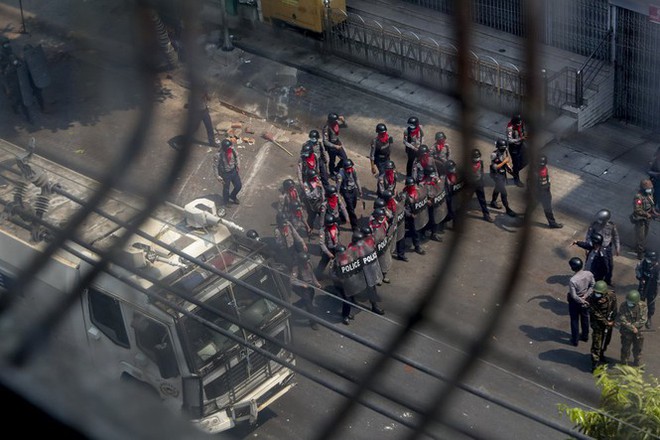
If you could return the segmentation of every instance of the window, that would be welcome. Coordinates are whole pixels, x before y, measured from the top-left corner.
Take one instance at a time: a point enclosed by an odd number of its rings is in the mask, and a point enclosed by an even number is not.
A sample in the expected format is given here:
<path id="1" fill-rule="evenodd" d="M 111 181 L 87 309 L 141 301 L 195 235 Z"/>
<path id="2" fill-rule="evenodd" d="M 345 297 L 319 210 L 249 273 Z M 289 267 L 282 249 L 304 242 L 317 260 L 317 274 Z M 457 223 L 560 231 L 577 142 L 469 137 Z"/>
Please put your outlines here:
<path id="1" fill-rule="evenodd" d="M 126 348 L 130 347 L 122 313 L 119 301 L 94 289 L 90 288 L 88 292 L 91 322 L 112 341 L 116 344 Z"/>

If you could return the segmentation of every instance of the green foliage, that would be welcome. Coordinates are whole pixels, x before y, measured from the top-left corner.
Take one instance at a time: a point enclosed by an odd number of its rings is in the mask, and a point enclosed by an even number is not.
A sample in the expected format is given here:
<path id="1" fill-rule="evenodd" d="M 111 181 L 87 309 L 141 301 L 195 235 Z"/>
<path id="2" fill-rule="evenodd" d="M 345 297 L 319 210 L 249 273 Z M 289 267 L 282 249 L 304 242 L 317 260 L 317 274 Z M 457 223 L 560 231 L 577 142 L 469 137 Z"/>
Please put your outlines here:
<path id="1" fill-rule="evenodd" d="M 596 383 L 601 389 L 601 398 L 600 411 L 587 411 L 581 408 L 572 408 L 560 403 L 559 408 L 561 413 L 567 415 L 576 426 L 580 432 L 599 440 L 643 440 L 660 438 L 660 384 L 657 378 L 651 376 L 645 379 L 643 373 L 644 369 L 621 365 L 617 365 L 609 369 L 605 366 L 598 367 L 594 373 Z"/>

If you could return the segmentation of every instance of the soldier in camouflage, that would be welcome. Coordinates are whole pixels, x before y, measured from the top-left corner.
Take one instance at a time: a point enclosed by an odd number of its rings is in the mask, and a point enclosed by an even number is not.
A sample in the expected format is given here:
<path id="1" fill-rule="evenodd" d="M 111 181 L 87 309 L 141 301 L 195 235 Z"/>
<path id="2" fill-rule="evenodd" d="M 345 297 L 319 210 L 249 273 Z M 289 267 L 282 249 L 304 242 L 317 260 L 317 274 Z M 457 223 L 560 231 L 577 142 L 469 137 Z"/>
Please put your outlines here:
<path id="1" fill-rule="evenodd" d="M 601 280 L 596 282 L 594 286 L 592 295 L 588 298 L 590 317 L 590 322 L 592 330 L 592 344 L 591 349 L 592 371 L 601 363 L 605 361 L 604 353 L 611 340 L 612 329 L 614 325 L 617 311 L 617 300 L 614 292 L 609 289 L 606 282 Z"/>
<path id="2" fill-rule="evenodd" d="M 631 348 L 632 348 L 633 361 L 632 366 L 640 366 L 644 338 L 641 330 L 645 325 L 647 317 L 647 308 L 645 303 L 640 300 L 640 293 L 636 290 L 632 290 L 626 295 L 626 300 L 621 305 L 618 312 L 616 323 L 620 331 L 621 337 L 621 354 L 620 363 L 627 366 Z"/>

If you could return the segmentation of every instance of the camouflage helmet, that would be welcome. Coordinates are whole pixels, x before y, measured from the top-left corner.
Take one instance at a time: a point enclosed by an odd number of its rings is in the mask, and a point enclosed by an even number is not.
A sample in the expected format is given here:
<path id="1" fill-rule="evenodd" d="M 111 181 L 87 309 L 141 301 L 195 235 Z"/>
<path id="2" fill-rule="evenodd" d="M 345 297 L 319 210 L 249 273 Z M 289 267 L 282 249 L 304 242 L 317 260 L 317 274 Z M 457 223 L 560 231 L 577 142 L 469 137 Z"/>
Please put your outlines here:
<path id="1" fill-rule="evenodd" d="M 627 293 L 626 297 L 626 301 L 628 301 L 634 304 L 635 304 L 639 303 L 640 299 L 640 294 L 638 290 L 631 290 Z"/>
<path id="2" fill-rule="evenodd" d="M 640 188 L 643 190 L 648 189 L 652 189 L 653 187 L 653 185 L 650 179 L 642 179 L 640 183 Z"/>
<path id="3" fill-rule="evenodd" d="M 603 294 L 607 292 L 608 288 L 608 286 L 606 282 L 602 280 L 595 282 L 595 284 L 593 290 L 594 292 Z"/>

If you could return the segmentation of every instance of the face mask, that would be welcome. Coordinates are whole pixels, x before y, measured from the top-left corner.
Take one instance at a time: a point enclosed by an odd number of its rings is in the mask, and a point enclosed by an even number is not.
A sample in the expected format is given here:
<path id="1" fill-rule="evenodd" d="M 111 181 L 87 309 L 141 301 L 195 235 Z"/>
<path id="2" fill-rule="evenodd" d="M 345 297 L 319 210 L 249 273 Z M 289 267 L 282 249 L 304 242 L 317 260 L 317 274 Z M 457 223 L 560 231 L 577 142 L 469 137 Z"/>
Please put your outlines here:
<path id="1" fill-rule="evenodd" d="M 598 299 L 602 298 L 602 294 L 600 293 L 596 293 L 595 291 L 594 296 L 597 300 Z"/>
<path id="2" fill-rule="evenodd" d="M 653 189 L 649 188 L 647 189 L 645 189 L 645 193 L 649 195 L 651 195 L 653 193 Z"/>
<path id="3" fill-rule="evenodd" d="M 411 130 L 413 130 L 417 127 L 414 125 L 408 125 L 408 128 Z"/>
<path id="4" fill-rule="evenodd" d="M 635 304 L 629 301 L 626 301 L 626 303 L 629 308 L 633 308 L 635 305 Z"/>

